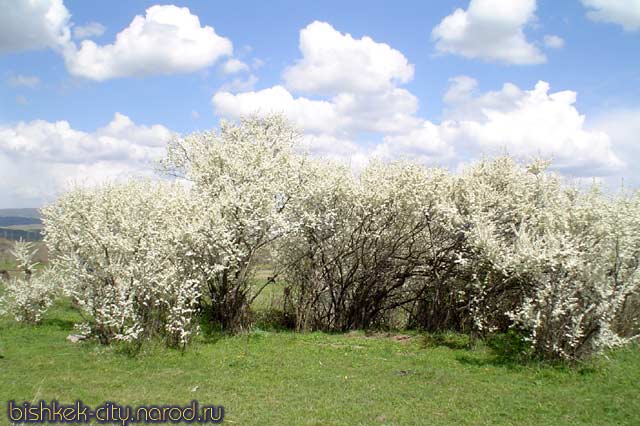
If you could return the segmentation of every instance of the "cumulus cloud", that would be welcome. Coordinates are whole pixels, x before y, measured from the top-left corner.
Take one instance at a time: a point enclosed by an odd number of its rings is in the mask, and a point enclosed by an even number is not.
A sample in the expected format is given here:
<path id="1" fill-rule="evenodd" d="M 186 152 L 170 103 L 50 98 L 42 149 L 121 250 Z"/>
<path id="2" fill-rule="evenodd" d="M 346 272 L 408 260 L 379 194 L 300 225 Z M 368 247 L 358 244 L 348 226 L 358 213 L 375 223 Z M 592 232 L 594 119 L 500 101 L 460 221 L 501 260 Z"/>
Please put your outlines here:
<path id="1" fill-rule="evenodd" d="M 326 134 L 304 134 L 302 144 L 308 150 L 309 154 L 321 156 L 324 158 L 339 159 L 348 158 L 361 152 L 361 147 L 349 139 L 346 139 Z"/>
<path id="2" fill-rule="evenodd" d="M 220 90 L 211 98 L 214 109 L 219 116 L 235 118 L 257 112 L 262 114 L 281 112 L 314 137 L 314 149 L 325 152 L 330 143 L 336 144 L 335 149 L 344 154 L 344 146 L 351 146 L 360 133 L 380 132 L 385 133 L 401 132 L 405 128 L 418 126 L 420 121 L 415 115 L 418 109 L 418 100 L 412 93 L 396 85 L 411 80 L 414 68 L 400 52 L 383 43 L 376 42 L 369 37 L 354 39 L 351 35 L 341 33 L 328 24 L 315 21 L 300 31 L 300 50 L 303 57 L 283 72 L 283 79 L 286 86 L 280 85 L 258 91 L 249 91 L 233 94 L 231 90 Z M 315 99 L 295 95 L 295 91 L 320 96 L 325 99 Z"/>
<path id="3" fill-rule="evenodd" d="M 237 73 L 243 71 L 249 71 L 249 66 L 242 61 L 235 58 L 229 58 L 222 66 L 222 71 L 226 74 L 232 74 Z"/>
<path id="4" fill-rule="evenodd" d="M 554 35 L 546 35 L 545 34 L 544 39 L 545 46 L 549 47 L 547 48 L 559 49 L 563 48 L 565 44 L 564 39 L 558 36 Z"/>
<path id="5" fill-rule="evenodd" d="M 94 37 L 98 37 L 104 34 L 106 27 L 100 23 L 96 22 L 89 22 L 88 24 L 73 27 L 73 35 L 76 40 L 81 40 Z"/>
<path id="6" fill-rule="evenodd" d="M 61 0 L 36 0 L 22 1 L 0 0 L 3 12 L 0 16 L 0 54 L 25 50 L 51 48 L 63 55 L 67 69 L 73 75 L 99 81 L 120 77 L 162 74 L 187 73 L 205 68 L 215 63 L 222 57 L 233 55 L 233 46 L 230 40 L 217 34 L 211 26 L 201 25 L 199 18 L 187 8 L 170 5 L 156 5 L 147 9 L 144 16 L 136 15 L 129 25 L 119 33 L 113 43 L 101 45 L 89 39 L 103 35 L 106 28 L 98 22 L 90 22 L 84 25 L 75 25 L 69 20 L 71 16 Z M 248 70 L 248 66 L 237 59 L 230 59 L 223 67 L 224 72 L 231 73 Z M 78 46 L 71 38 L 71 32 L 75 40 L 82 40 Z"/>
<path id="7" fill-rule="evenodd" d="M 622 26 L 627 31 L 635 31 L 640 30 L 640 0 L 582 0 L 582 4 L 586 7 L 590 9 L 587 13 L 587 17 L 595 21 L 618 24 Z"/>
<path id="8" fill-rule="evenodd" d="M 606 175 L 622 169 L 625 164 L 614 151 L 612 142 L 609 136 L 601 131 L 586 129 L 584 116 L 575 109 L 576 93 L 572 91 L 564 91 L 549 93 L 550 88 L 548 83 L 539 81 L 532 90 L 522 90 L 513 85 L 508 84 L 500 91 L 469 98 L 457 106 L 467 110 L 462 116 L 474 116 L 474 119 L 445 120 L 442 124 L 448 131 L 447 139 L 461 152 L 472 153 L 482 152 L 491 154 L 506 151 L 514 155 L 527 157 L 538 156 L 553 158 L 555 168 L 576 175 Z M 476 110 L 476 114 L 469 114 L 469 109 Z"/>
<path id="9" fill-rule="evenodd" d="M 640 158 L 640 144 L 638 144 L 638 135 L 640 135 L 640 108 L 621 108 L 607 111 L 594 117 L 588 124 L 592 130 L 604 132 L 608 135 L 620 156 L 624 158 L 633 159 Z M 640 186 L 640 164 L 636 161 L 630 161 L 626 163 L 625 174 L 634 186 Z"/>
<path id="10" fill-rule="evenodd" d="M 437 125 L 429 121 L 423 121 L 420 125 L 403 134 L 384 137 L 383 142 L 376 147 L 371 156 L 387 159 L 407 158 L 413 161 L 429 164 L 437 162 L 442 163 L 452 161 L 455 153 L 454 147 L 449 140 L 446 126 Z"/>
<path id="11" fill-rule="evenodd" d="M 258 80 L 257 76 L 250 74 L 245 77 L 236 77 L 220 86 L 217 92 L 229 92 L 233 93 L 240 92 L 245 92 L 254 90 L 254 87 Z"/>
<path id="12" fill-rule="evenodd" d="M 0 40 L 0 53 L 14 52 L 24 50 L 31 50 L 49 48 L 55 48 L 69 41 L 69 32 L 68 23 L 70 15 L 61 0 L 38 0 L 24 1 L 0 0 Z"/>
<path id="13" fill-rule="evenodd" d="M 506 153 L 525 159 L 540 156 L 553 159 L 553 168 L 574 176 L 604 176 L 623 171 L 625 166 L 614 146 L 614 142 L 607 131 L 586 127 L 585 118 L 575 107 L 576 93 L 571 91 L 550 92 L 549 84 L 540 80 L 532 90 L 523 90 L 510 83 L 505 84 L 501 90 L 475 94 L 477 82 L 468 76 L 460 76 L 452 79 L 450 88 L 445 95 L 445 101 L 449 103 L 442 122 L 437 124 L 424 120 L 418 128 L 407 128 L 406 133 L 383 137 L 383 142 L 375 148 L 374 154 L 384 158 L 398 158 L 407 157 L 427 163 L 446 163 L 451 166 L 474 159 L 484 154 L 493 155 Z M 627 123 L 638 122 L 639 115 L 635 112 L 616 120 L 611 119 L 612 127 L 621 122 Z M 626 129 L 620 139 L 631 140 L 629 136 L 640 129 L 628 126 L 618 126 Z"/>
<path id="14" fill-rule="evenodd" d="M 477 58 L 490 61 L 521 65 L 542 63 L 546 61 L 544 54 L 533 44 L 528 41 L 524 33 L 525 26 L 535 20 L 536 0 L 471 0 L 467 9 L 457 9 L 450 15 L 444 18 L 432 31 L 432 37 L 436 42 L 436 49 L 442 53 L 458 54 L 468 58 Z"/>
<path id="15" fill-rule="evenodd" d="M 224 91 L 214 94 L 212 101 L 216 114 L 223 117 L 237 118 L 255 113 L 261 114 L 282 113 L 307 132 L 318 134 L 339 135 L 343 137 L 355 137 L 358 132 L 379 132 L 388 133 L 401 132 L 405 128 L 415 126 L 420 120 L 413 115 L 418 109 L 418 99 L 407 91 L 399 88 L 379 93 L 364 94 L 354 93 L 342 93 L 328 100 L 314 100 L 300 96 L 296 97 L 285 88 L 279 85 L 266 89 L 234 94 Z"/>
<path id="16" fill-rule="evenodd" d="M 450 85 L 443 98 L 445 103 L 457 103 L 461 101 L 466 101 L 470 96 L 477 86 L 477 82 L 475 79 L 468 76 L 461 75 L 449 79 Z"/>
<path id="17" fill-rule="evenodd" d="M 418 117 L 419 100 L 411 92 L 399 86 L 403 80 L 393 76 L 387 63 L 378 73 L 366 68 L 376 62 L 368 56 L 370 46 L 385 46 L 384 51 L 392 51 L 404 59 L 402 54 L 387 46 L 367 38 L 356 40 L 335 30 L 328 24 L 315 22 L 300 32 L 300 48 L 304 57 L 283 72 L 284 84 L 261 90 L 236 93 L 221 90 L 213 95 L 212 102 L 216 114 L 221 117 L 236 118 L 254 113 L 263 114 L 281 112 L 307 132 L 306 142 L 311 152 L 355 161 L 360 165 L 371 157 L 390 159 L 407 157 L 428 164 L 447 165 L 453 167 L 483 154 L 500 154 L 506 152 L 519 157 L 541 156 L 554 159 L 556 169 L 578 176 L 604 175 L 620 170 L 625 165 L 613 149 L 613 143 L 606 132 L 585 128 L 585 118 L 575 107 L 576 93 L 569 91 L 550 92 L 549 84 L 541 81 L 531 90 L 522 89 L 511 83 L 506 83 L 498 90 L 479 93 L 477 80 L 465 75 L 450 78 L 450 85 L 443 97 L 445 107 L 440 124 Z M 521 3 L 502 2 L 491 11 L 501 16 L 520 11 L 520 23 L 528 22 L 535 8 L 535 2 L 523 10 Z M 351 51 L 346 65 L 339 60 L 334 70 L 324 69 L 329 56 L 340 57 L 342 51 Z M 356 83 L 351 80 L 355 74 L 352 67 L 364 69 L 364 75 L 375 76 Z M 472 4 L 469 10 L 472 16 L 477 17 L 476 5 Z M 324 55 L 323 48 L 338 53 Z M 367 45 L 356 55 L 355 50 Z M 310 94 L 297 95 L 296 91 Z"/>
<path id="18" fill-rule="evenodd" d="M 420 121 L 415 115 L 418 109 L 419 103 L 418 98 L 403 88 L 395 88 L 374 93 L 341 93 L 332 98 L 332 103 L 341 118 L 342 116 L 341 126 L 344 132 L 352 136 L 359 132 L 371 132 L 394 133 L 401 132 L 406 128 L 415 126 Z"/>
<path id="19" fill-rule="evenodd" d="M 329 23 L 315 21 L 300 31 L 299 48 L 303 56 L 296 64 L 286 69 L 283 75 L 286 86 L 293 90 L 311 93 L 334 94 L 342 92 L 373 92 L 391 88 L 397 83 L 405 83 L 413 79 L 414 69 L 402 53 L 386 44 L 377 42 L 366 36 L 356 40 L 349 34 L 343 34 L 336 30 Z"/>
<path id="20" fill-rule="evenodd" d="M 331 133 L 336 128 L 339 117 L 332 102 L 312 100 L 302 97 L 295 98 L 286 88 L 278 85 L 264 90 L 233 94 L 229 92 L 218 92 L 213 96 L 212 101 L 215 111 L 220 117 L 237 118 L 255 113 L 263 114 L 282 113 L 299 126 L 312 133 L 324 132 Z"/>
<path id="21" fill-rule="evenodd" d="M 153 161 L 162 155 L 167 141 L 172 137 L 172 133 L 162 125 L 145 126 L 136 124 L 128 117 L 117 112 L 112 120 L 105 126 L 93 132 L 86 132 L 74 129 L 67 121 L 50 122 L 42 120 L 0 126 L 0 168 L 2 175 L 0 182 L 0 192 L 9 195 L 9 199 L 3 201 L 8 205 L 39 205 L 43 202 L 50 199 L 73 183 L 87 183 L 91 184 L 121 177 L 149 174 L 152 170 Z"/>
<path id="22" fill-rule="evenodd" d="M 443 98 L 445 104 L 444 119 L 450 121 L 483 121 L 486 117 L 485 111 L 490 110 L 504 112 L 511 111 L 517 107 L 517 102 L 526 94 L 519 87 L 511 83 L 505 83 L 500 90 L 476 94 L 478 84 L 476 80 L 468 76 L 458 76 L 450 79 L 450 85 Z"/>
<path id="23" fill-rule="evenodd" d="M 66 47 L 64 53 L 67 68 L 71 74 L 95 80 L 103 80 L 120 77 L 193 72 L 211 65 L 221 57 L 231 55 L 233 50 L 231 41 L 218 35 L 211 26 L 201 26 L 198 16 L 192 14 L 188 8 L 182 8 L 171 5 L 163 6 L 156 5 L 147 9 L 145 16 L 137 15 L 128 26 L 117 35 L 114 44 L 99 45 L 90 40 L 84 40 L 78 48 L 72 44 Z"/>
<path id="24" fill-rule="evenodd" d="M 24 87 L 28 88 L 33 89 L 39 86 L 40 82 L 40 78 L 36 76 L 16 75 L 9 78 L 8 81 L 9 86 L 14 87 Z"/>

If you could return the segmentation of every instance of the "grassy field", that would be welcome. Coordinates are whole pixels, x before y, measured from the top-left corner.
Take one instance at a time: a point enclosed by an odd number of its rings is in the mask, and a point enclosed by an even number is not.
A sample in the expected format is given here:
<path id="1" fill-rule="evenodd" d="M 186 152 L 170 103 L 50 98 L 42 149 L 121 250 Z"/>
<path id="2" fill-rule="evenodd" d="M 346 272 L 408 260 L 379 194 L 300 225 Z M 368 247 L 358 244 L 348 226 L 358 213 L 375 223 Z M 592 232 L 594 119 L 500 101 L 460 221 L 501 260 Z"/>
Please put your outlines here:
<path id="1" fill-rule="evenodd" d="M 11 254 L 15 242 L 7 239 L 0 238 L 0 270 L 14 270 L 16 267 L 15 260 Z M 38 249 L 33 261 L 40 263 L 39 268 L 48 262 L 48 252 L 43 242 L 35 242 L 33 247 Z"/>
<path id="2" fill-rule="evenodd" d="M 8 229 L 27 231 L 38 231 L 43 229 L 43 225 L 39 224 L 28 224 L 24 225 L 11 225 L 3 226 L 3 228 Z"/>
<path id="3" fill-rule="evenodd" d="M 73 344 L 65 340 L 78 316 L 67 307 L 59 305 L 48 313 L 44 324 L 36 327 L 20 326 L 7 319 L 0 320 L 0 423 L 6 425 L 6 402 L 11 399 L 21 401 L 56 400 L 70 403 L 79 399 L 90 405 L 110 401 L 126 404 L 187 404 L 195 398 L 201 403 L 224 405 L 226 412 L 225 423 L 248 425 L 266 424 L 281 425 L 637 425 L 640 420 L 640 350 L 636 347 L 620 349 L 587 365 L 572 368 L 534 364 L 520 364 L 503 361 L 486 347 L 466 348 L 464 336 L 452 336 L 442 339 L 428 339 L 417 334 L 394 335 L 353 333 L 338 335 L 315 333 L 272 332 L 257 330 L 242 336 L 215 335 L 200 339 L 184 353 L 149 345 L 134 357 L 117 347 L 103 347 L 91 342 Z"/>

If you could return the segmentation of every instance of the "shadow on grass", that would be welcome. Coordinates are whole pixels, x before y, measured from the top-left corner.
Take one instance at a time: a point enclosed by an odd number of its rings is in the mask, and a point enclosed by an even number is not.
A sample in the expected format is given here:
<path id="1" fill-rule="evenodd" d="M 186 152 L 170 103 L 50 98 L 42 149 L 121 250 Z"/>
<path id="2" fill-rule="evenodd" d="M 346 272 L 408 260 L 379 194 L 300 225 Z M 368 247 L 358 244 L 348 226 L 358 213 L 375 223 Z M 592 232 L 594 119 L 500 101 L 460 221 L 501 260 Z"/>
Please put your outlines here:
<path id="1" fill-rule="evenodd" d="M 54 318 L 46 318 L 42 321 L 42 325 L 56 328 L 62 330 L 73 330 L 76 323 L 76 321 L 70 319 Z"/>
<path id="2" fill-rule="evenodd" d="M 471 351 L 466 354 L 458 355 L 456 358 L 461 364 L 482 367 L 491 366 L 513 368 L 526 367 L 536 367 L 555 364 L 535 358 L 528 343 L 524 340 L 523 336 L 516 331 L 511 330 L 506 333 L 500 333 L 489 336 L 483 341 L 484 351 Z"/>
<path id="3" fill-rule="evenodd" d="M 570 363 L 562 361 L 553 361 L 534 358 L 533 357 L 527 358 L 523 357 L 519 358 L 513 358 L 503 357 L 494 353 L 487 354 L 465 354 L 454 357 L 460 364 L 470 366 L 481 368 L 491 367 L 504 368 L 510 370 L 516 370 L 529 369 L 553 371 L 561 373 L 576 374 L 583 376 L 598 374 L 602 372 L 602 367 L 598 360 L 593 359 L 578 363 Z"/>
<path id="4" fill-rule="evenodd" d="M 423 335 L 422 345 L 424 348 L 435 347 L 446 347 L 453 350 L 468 350 L 473 348 L 473 344 L 469 335 L 452 332 L 439 332 L 437 333 L 431 333 Z"/>
<path id="5" fill-rule="evenodd" d="M 560 372 L 569 372 L 587 375 L 598 373 L 601 369 L 597 359 L 589 359 L 581 362 L 571 363 L 566 361 L 542 359 L 534 356 L 528 343 L 515 330 L 510 332 L 497 334 L 489 337 L 484 341 L 486 351 L 472 351 L 456 356 L 456 360 L 463 365 L 482 367 L 492 366 L 513 369 L 529 368 L 544 369 L 549 369 Z"/>
<path id="6" fill-rule="evenodd" d="M 278 332 L 283 331 L 289 331 L 295 328 L 295 322 L 293 317 L 282 310 L 278 308 L 266 308 L 268 309 L 251 310 L 251 321 L 254 327 L 262 330 Z"/>

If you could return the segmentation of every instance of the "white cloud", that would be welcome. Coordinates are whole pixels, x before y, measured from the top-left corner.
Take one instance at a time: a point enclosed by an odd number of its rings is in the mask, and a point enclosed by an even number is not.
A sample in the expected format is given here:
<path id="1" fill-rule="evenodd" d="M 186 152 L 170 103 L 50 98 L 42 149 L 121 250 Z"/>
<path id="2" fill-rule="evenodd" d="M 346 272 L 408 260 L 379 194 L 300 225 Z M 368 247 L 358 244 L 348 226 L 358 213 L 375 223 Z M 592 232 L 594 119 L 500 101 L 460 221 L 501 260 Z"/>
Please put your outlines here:
<path id="1" fill-rule="evenodd" d="M 222 71 L 226 74 L 232 74 L 237 73 L 243 71 L 249 71 L 249 66 L 245 63 L 235 58 L 229 58 L 222 66 Z"/>
<path id="2" fill-rule="evenodd" d="M 408 80 L 413 76 L 413 67 L 399 51 L 366 37 L 358 40 L 337 31 L 327 23 L 315 22 L 300 31 L 300 49 L 304 57 L 282 74 L 287 86 L 316 95 L 323 95 L 328 98 L 320 100 L 294 96 L 287 88 L 279 85 L 256 92 L 252 91 L 233 95 L 230 90 L 221 90 L 213 96 L 212 101 L 216 113 L 221 116 L 235 118 L 256 112 L 263 113 L 282 112 L 306 131 L 325 138 L 325 147 L 327 140 L 353 140 L 362 132 L 397 133 L 406 128 L 418 126 L 421 121 L 414 116 L 418 108 L 418 99 L 408 91 L 395 85 Z"/>
<path id="3" fill-rule="evenodd" d="M 145 16 L 137 15 L 127 27 L 117 35 L 114 44 L 98 45 L 90 40 L 84 40 L 78 49 L 72 45 L 67 46 L 64 53 L 68 70 L 72 74 L 96 80 L 103 80 L 120 77 L 192 72 L 210 66 L 222 56 L 231 55 L 233 50 L 231 41 L 216 34 L 211 26 L 201 26 L 198 16 L 191 14 L 188 8 L 180 8 L 172 5 L 162 6 L 155 5 L 147 9 Z"/>
<path id="4" fill-rule="evenodd" d="M 66 121 L 51 122 L 40 120 L 0 126 L 0 193 L 7 194 L 9 199 L 2 201 L 8 205 L 39 205 L 44 201 L 51 199 L 74 182 L 95 183 L 126 176 L 150 174 L 152 170 L 152 162 L 163 154 L 166 142 L 171 138 L 172 134 L 166 127 L 159 125 L 147 126 L 137 125 L 124 115 L 116 113 L 111 122 L 91 133 L 76 130 Z"/>
<path id="5" fill-rule="evenodd" d="M 368 156 L 386 159 L 407 158 L 427 164 L 449 165 L 455 169 L 457 165 L 477 158 L 481 155 L 497 155 L 505 152 L 521 158 L 529 158 L 539 156 L 553 159 L 555 169 L 574 176 L 605 176 L 623 171 L 626 166 L 613 146 L 618 147 L 618 142 L 612 129 L 618 128 L 619 138 L 632 146 L 631 142 L 640 128 L 629 123 L 640 123 L 640 113 L 636 111 L 618 115 L 616 120 L 608 116 L 609 129 L 605 131 L 585 127 L 585 117 L 575 109 L 576 92 L 567 91 L 549 93 L 549 84 L 540 81 L 533 90 L 523 90 L 510 83 L 506 83 L 501 90 L 474 95 L 478 83 L 467 75 L 451 79 L 451 88 L 445 95 L 451 109 L 445 111 L 444 120 L 438 124 L 425 120 L 415 127 L 407 126 L 404 132 L 384 136 L 382 142 L 373 148 Z"/>
<path id="6" fill-rule="evenodd" d="M 595 21 L 618 24 L 622 26 L 627 31 L 635 31 L 640 30 L 640 0 L 582 0 L 582 4 L 586 7 L 590 9 L 587 13 L 587 17 Z"/>
<path id="7" fill-rule="evenodd" d="M 17 95 L 16 98 L 16 103 L 17 103 L 22 106 L 24 106 L 28 105 L 28 101 L 26 97 L 22 95 Z"/>
<path id="8" fill-rule="evenodd" d="M 554 35 L 545 35 L 544 37 L 544 41 L 545 45 L 549 48 L 556 49 L 560 49 L 564 47 L 565 43 L 564 39 L 558 36 Z"/>
<path id="9" fill-rule="evenodd" d="M 580 175 L 605 175 L 621 170 L 625 163 L 614 153 L 612 141 L 606 133 L 585 128 L 585 116 L 580 114 L 575 107 L 576 93 L 571 91 L 549 93 L 549 84 L 543 81 L 537 83 L 534 89 L 523 91 L 513 85 L 506 84 L 501 91 L 488 93 L 478 97 L 472 97 L 457 107 L 465 109 L 469 106 L 478 111 L 475 115 L 476 119 L 446 120 L 441 124 L 449 134 L 444 138 L 454 145 L 460 154 L 471 155 L 481 152 L 492 154 L 505 151 L 517 156 L 541 156 L 553 158 L 555 168 L 571 174 Z"/>
<path id="10" fill-rule="evenodd" d="M 236 77 L 229 81 L 223 84 L 218 90 L 218 92 L 233 92 L 231 93 L 241 92 L 252 91 L 258 79 L 254 74 L 250 74 L 245 77 Z"/>
<path id="11" fill-rule="evenodd" d="M 92 133 L 74 130 L 68 121 L 49 122 L 42 120 L 27 122 L 20 122 L 13 126 L 0 126 L 0 153 L 15 157 L 27 157 L 35 161 L 45 161 L 59 163 L 78 163 L 102 160 L 133 161 L 149 161 L 154 153 L 162 152 L 166 142 L 171 136 L 171 132 L 162 125 L 146 126 L 139 126 L 132 122 L 130 118 L 117 112 L 110 123 Z"/>
<path id="12" fill-rule="evenodd" d="M 26 1 L 0 0 L 0 42 L 0 53 L 49 48 L 55 48 L 69 41 L 69 32 L 68 23 L 70 15 L 61 0 L 34 0 Z"/>
<path id="13" fill-rule="evenodd" d="M 467 100 L 477 86 L 477 82 L 475 79 L 468 76 L 461 75 L 449 79 L 450 85 L 443 98 L 445 103 L 456 103 L 462 101 Z"/>
<path id="14" fill-rule="evenodd" d="M 524 27 L 535 20 L 536 0 L 471 0 L 467 10 L 457 9 L 450 15 L 446 17 L 432 31 L 432 37 L 436 42 L 436 48 L 439 52 L 457 54 L 469 58 L 477 58 L 485 60 L 520 65 L 541 63 L 546 61 L 544 54 L 533 44 L 528 41 L 524 33 Z"/>
<path id="15" fill-rule="evenodd" d="M 341 126 L 344 133 L 354 135 L 359 132 L 371 132 L 394 133 L 401 132 L 405 129 L 416 126 L 420 121 L 414 114 L 417 112 L 419 104 L 418 98 L 405 89 L 399 88 L 395 88 L 375 93 L 342 93 L 335 96 L 332 100 L 335 110 L 342 119 Z"/>
<path id="16" fill-rule="evenodd" d="M 349 34 L 342 34 L 327 23 L 315 21 L 300 31 L 299 47 L 303 57 L 294 65 L 284 71 L 283 77 L 287 87 L 293 90 L 312 93 L 335 94 L 342 92 L 372 92 L 391 88 L 397 83 L 406 83 L 413 78 L 414 68 L 400 52 L 383 43 L 379 43 L 366 36 L 356 40 Z"/>
<path id="17" fill-rule="evenodd" d="M 73 27 L 73 35 L 75 39 L 81 40 L 94 37 L 98 37 L 104 34 L 106 27 L 100 23 L 96 22 L 89 22 L 88 24 Z"/>
<path id="18" fill-rule="evenodd" d="M 373 155 L 385 159 L 404 158 L 427 164 L 434 164 L 452 160 L 455 152 L 452 144 L 448 141 L 445 127 L 436 125 L 428 121 L 424 121 L 421 125 L 403 134 L 384 137 L 383 142 L 375 148 Z"/>
<path id="19" fill-rule="evenodd" d="M 418 99 L 407 91 L 399 88 L 379 93 L 342 93 L 329 100 L 314 100 L 303 97 L 295 97 L 283 86 L 275 86 L 264 90 L 233 94 L 225 91 L 217 92 L 212 99 L 215 112 L 220 116 L 236 119 L 254 113 L 265 115 L 272 113 L 283 113 L 304 130 L 315 134 L 338 135 L 342 137 L 354 137 L 359 132 L 373 132 L 394 133 L 401 132 L 408 127 L 414 127 L 421 122 L 414 115 L 418 107 Z"/>
<path id="20" fill-rule="evenodd" d="M 228 91 L 220 91 L 211 98 L 217 116 L 236 119 L 253 113 L 263 114 L 282 112 L 307 133 L 305 140 L 312 153 L 343 159 L 362 165 L 371 157 L 390 159 L 407 157 L 428 164 L 448 165 L 455 168 L 457 164 L 476 158 L 483 153 L 490 155 L 506 152 L 519 157 L 543 156 L 553 158 L 557 169 L 570 174 L 584 176 L 606 175 L 621 170 L 624 164 L 614 151 L 612 142 L 605 132 L 585 128 L 585 118 L 575 107 L 576 93 L 569 91 L 550 93 L 548 83 L 540 82 L 531 90 L 524 90 L 509 82 L 499 90 L 478 93 L 478 81 L 468 76 L 453 77 L 444 97 L 443 121 L 437 124 L 417 116 L 419 99 L 407 90 L 398 86 L 399 82 L 383 70 L 378 75 L 386 75 L 375 83 L 361 85 L 351 82 L 354 74 L 350 64 L 337 63 L 336 67 L 318 78 L 318 69 L 324 69 L 324 58 L 303 53 L 303 59 L 284 73 L 284 79 L 291 87 L 292 77 L 303 83 L 310 96 L 297 96 L 281 85 L 261 90 L 233 94 Z M 323 48 L 340 50 L 341 41 L 350 46 L 359 42 L 334 30 L 327 24 L 315 23 L 301 31 L 301 50 L 308 52 L 319 51 Z M 310 37 L 304 33 L 316 24 L 328 37 Z M 364 73 L 376 76 L 372 69 Z M 302 83 L 292 85 L 300 89 Z M 359 60 L 368 56 L 363 53 Z"/>
<path id="21" fill-rule="evenodd" d="M 483 121 L 486 117 L 485 111 L 490 110 L 504 112 L 512 111 L 517 107 L 517 103 L 526 93 L 515 85 L 511 83 L 505 83 L 501 89 L 497 91 L 489 91 L 476 96 L 477 81 L 471 77 L 465 76 L 459 76 L 451 79 L 449 88 L 445 94 L 443 99 L 446 106 L 444 113 L 444 117 L 445 121 Z"/>
<path id="22" fill-rule="evenodd" d="M 360 152 L 360 147 L 352 141 L 348 139 L 345 139 L 325 134 L 316 135 L 312 134 L 305 134 L 303 138 L 303 146 L 312 154 L 334 159 L 341 159 L 348 158 Z"/>
<path id="23" fill-rule="evenodd" d="M 632 159 L 640 158 L 640 144 L 638 144 L 638 135 L 640 135 L 640 108 L 624 108 L 620 109 L 609 110 L 595 117 L 589 124 L 592 129 L 605 132 L 610 138 L 617 151 L 623 158 Z M 623 174 L 625 177 L 626 182 L 630 182 L 636 187 L 640 187 L 640 164 L 636 161 L 628 161 Z M 619 184 L 619 181 L 614 183 Z"/>
<path id="24" fill-rule="evenodd" d="M 35 76 L 16 75 L 9 78 L 7 83 L 12 87 L 25 87 L 33 89 L 39 86 L 40 82 L 39 77 Z"/>
<path id="25" fill-rule="evenodd" d="M 331 102 L 311 100 L 303 97 L 294 98 L 283 86 L 276 86 L 263 90 L 240 93 L 235 95 L 229 92 L 218 92 L 213 96 L 212 101 L 215 111 L 220 117 L 237 118 L 255 113 L 265 114 L 276 113 L 284 113 L 289 119 L 309 132 L 316 133 L 322 132 L 331 133 L 335 130 L 339 118 L 334 106 Z"/>

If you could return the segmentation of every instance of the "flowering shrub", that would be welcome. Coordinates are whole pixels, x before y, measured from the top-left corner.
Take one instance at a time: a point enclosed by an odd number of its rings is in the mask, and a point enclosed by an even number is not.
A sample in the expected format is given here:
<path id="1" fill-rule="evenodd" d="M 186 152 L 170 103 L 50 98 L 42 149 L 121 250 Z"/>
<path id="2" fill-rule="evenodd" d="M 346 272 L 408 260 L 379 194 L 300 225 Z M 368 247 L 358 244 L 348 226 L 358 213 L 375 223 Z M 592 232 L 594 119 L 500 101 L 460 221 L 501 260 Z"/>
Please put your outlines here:
<path id="1" fill-rule="evenodd" d="M 301 194 L 305 157 L 295 152 L 300 134 L 280 116 L 263 118 L 249 117 L 236 124 L 223 122 L 219 132 L 195 133 L 169 144 L 167 156 L 162 163 L 165 173 L 180 176 L 192 183 L 192 196 L 198 203 L 199 228 L 193 233 L 188 253 L 190 266 L 188 277 L 199 283 L 205 297 L 204 302 L 212 320 L 219 323 L 224 329 L 236 330 L 247 326 L 249 304 L 261 290 L 252 286 L 252 273 L 257 257 L 290 231 L 295 225 L 287 215 L 290 203 Z"/>
<path id="2" fill-rule="evenodd" d="M 498 331 L 524 337 L 534 355 L 547 358 L 578 359 L 623 342 L 638 331 L 640 243 L 640 196 L 610 198 L 595 188 L 582 192 L 547 170 L 548 163 L 539 160 L 523 166 L 507 156 L 479 162 L 458 175 L 409 163 L 372 163 L 356 176 L 348 167 L 299 153 L 299 133 L 280 116 L 250 117 L 237 124 L 223 123 L 218 132 L 196 133 L 172 142 L 160 167 L 164 173 L 182 178 L 184 184 L 137 182 L 69 192 L 44 210 L 45 238 L 52 257 L 53 271 L 62 279 L 63 287 L 87 317 L 87 326 L 104 344 L 114 340 L 137 341 L 159 334 L 172 345 L 185 345 L 196 330 L 199 313 L 229 331 L 249 326 L 251 302 L 278 276 L 285 276 L 284 311 L 299 329 L 343 330 L 378 327 L 417 327 L 432 331 L 471 331 L 481 335 Z M 274 268 L 273 277 L 257 286 L 252 274 L 257 262 L 268 261 Z"/>
<path id="3" fill-rule="evenodd" d="M 295 208 L 300 225 L 285 241 L 281 248 L 281 263 L 288 265 L 287 281 L 292 284 L 290 291 L 299 328 L 317 328 L 331 330 L 343 330 L 391 325 L 397 320 L 400 309 L 419 304 L 439 289 L 449 277 L 446 270 L 452 261 L 459 239 L 455 232 L 455 212 L 452 205 L 443 199 L 451 180 L 445 172 L 438 170 L 426 170 L 417 165 L 401 164 L 387 165 L 376 163 L 370 166 L 358 177 L 353 176 L 349 170 L 329 164 L 319 164 L 316 169 L 315 184 L 306 190 L 306 195 Z"/>
<path id="4" fill-rule="evenodd" d="M 11 252 L 15 259 L 20 276 L 10 278 L 4 285 L 4 294 L 0 301 L 0 312 L 10 313 L 17 321 L 32 324 L 36 324 L 40 322 L 44 313 L 52 304 L 55 296 L 55 287 L 52 274 L 47 270 L 40 273 L 36 273 L 37 262 L 33 261 L 36 250 L 33 243 L 18 241 Z"/>
<path id="5" fill-rule="evenodd" d="M 470 303 L 474 320 L 478 329 L 499 330 L 514 327 L 524 330 L 536 355 L 548 358 L 577 359 L 621 343 L 622 339 L 614 331 L 616 319 L 626 300 L 638 290 L 638 268 L 639 256 L 638 223 L 640 211 L 637 203 L 626 199 L 611 201 L 595 189 L 585 193 L 563 184 L 557 176 L 545 172 L 546 163 L 536 162 L 523 169 L 507 157 L 481 163 L 462 178 L 461 204 L 471 225 L 467 238 L 472 251 L 469 261 L 472 274 Z"/>
<path id="6" fill-rule="evenodd" d="M 45 240 L 49 248 L 53 270 L 63 278 L 63 289 L 80 308 L 95 335 L 105 344 L 113 340 L 136 341 L 155 334 L 165 337 L 170 345 L 186 344 L 195 328 L 194 315 L 197 309 L 200 294 L 197 282 L 183 278 L 182 248 L 188 233 L 190 218 L 196 216 L 186 191 L 178 185 L 133 182 L 126 184 L 110 185 L 94 190 L 75 190 L 64 195 L 55 203 L 42 210 L 45 227 Z"/>

